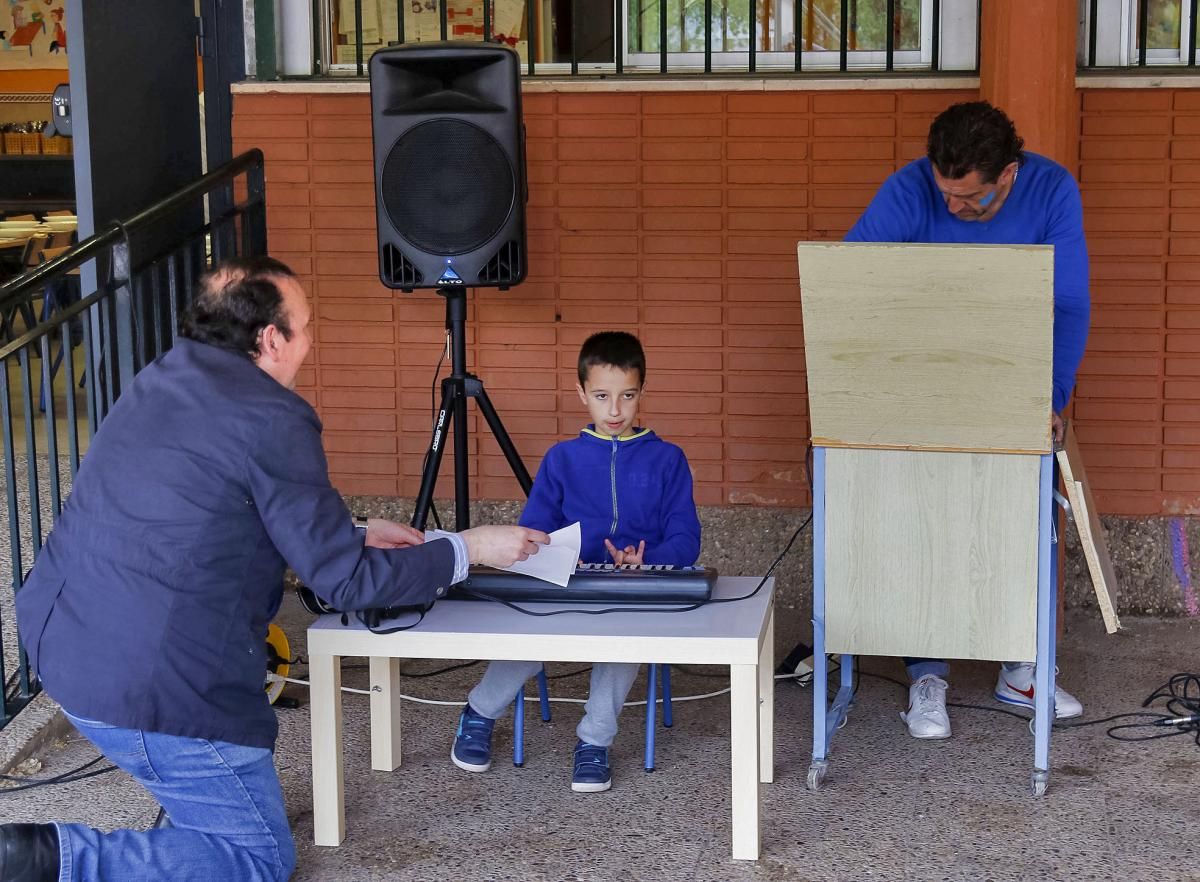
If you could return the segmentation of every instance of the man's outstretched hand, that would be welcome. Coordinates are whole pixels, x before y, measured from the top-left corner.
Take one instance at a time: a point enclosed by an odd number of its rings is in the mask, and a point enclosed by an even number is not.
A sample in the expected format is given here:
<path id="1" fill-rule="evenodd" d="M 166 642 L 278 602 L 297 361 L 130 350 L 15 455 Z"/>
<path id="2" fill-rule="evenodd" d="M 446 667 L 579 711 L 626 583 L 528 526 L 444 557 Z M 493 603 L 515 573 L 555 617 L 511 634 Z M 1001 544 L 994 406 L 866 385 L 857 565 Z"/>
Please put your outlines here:
<path id="1" fill-rule="evenodd" d="M 366 546 L 385 549 L 390 549 L 416 546 L 424 543 L 424 533 L 408 525 L 377 518 L 372 518 L 367 521 L 365 541 Z"/>
<path id="2" fill-rule="evenodd" d="M 507 567 L 518 561 L 523 561 L 538 551 L 541 545 L 548 545 L 551 539 L 545 532 L 524 527 L 514 526 L 488 525 L 469 529 L 458 534 L 466 541 L 470 563 L 497 567 Z"/>
<path id="3" fill-rule="evenodd" d="M 1062 416 L 1057 413 L 1052 413 L 1052 433 L 1054 445 L 1062 446 L 1065 436 L 1065 423 Z"/>

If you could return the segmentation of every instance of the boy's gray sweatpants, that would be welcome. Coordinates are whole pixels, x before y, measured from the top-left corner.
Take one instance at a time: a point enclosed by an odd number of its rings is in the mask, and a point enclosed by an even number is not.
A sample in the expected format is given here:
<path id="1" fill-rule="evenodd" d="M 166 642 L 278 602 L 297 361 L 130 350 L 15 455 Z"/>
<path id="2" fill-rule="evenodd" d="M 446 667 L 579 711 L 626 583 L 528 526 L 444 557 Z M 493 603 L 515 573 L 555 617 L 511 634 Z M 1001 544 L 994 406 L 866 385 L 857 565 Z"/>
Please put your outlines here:
<path id="1" fill-rule="evenodd" d="M 618 730 L 618 717 L 641 665 L 634 663 L 595 663 L 592 669 L 589 695 L 585 707 L 585 714 L 576 730 L 578 738 L 586 743 L 606 747 L 610 746 Z M 481 681 L 469 694 L 468 701 L 476 712 L 492 719 L 500 717 L 513 703 L 519 688 L 541 670 L 543 662 L 525 661 L 491 661 Z"/>

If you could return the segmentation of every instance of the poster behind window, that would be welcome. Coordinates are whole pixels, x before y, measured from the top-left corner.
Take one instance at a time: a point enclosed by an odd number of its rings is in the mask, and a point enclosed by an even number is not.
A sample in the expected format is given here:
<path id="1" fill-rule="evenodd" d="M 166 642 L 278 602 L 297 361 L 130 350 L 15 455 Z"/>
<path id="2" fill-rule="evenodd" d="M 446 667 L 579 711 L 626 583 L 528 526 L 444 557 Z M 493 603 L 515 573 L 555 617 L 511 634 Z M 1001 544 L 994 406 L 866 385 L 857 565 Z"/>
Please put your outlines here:
<path id="1" fill-rule="evenodd" d="M 439 41 L 441 37 L 440 1 L 447 4 L 447 39 L 463 41 L 481 41 L 484 37 L 482 0 L 404 0 L 399 4 L 390 0 L 363 0 L 361 7 L 363 51 L 364 59 L 376 50 L 396 41 L 398 33 L 397 6 L 402 5 L 405 13 L 404 36 L 406 43 Z M 493 0 L 491 28 L 492 41 L 515 48 L 522 39 L 522 28 L 525 9 L 524 0 Z M 338 0 L 338 42 L 335 62 L 352 65 L 356 60 L 356 25 L 354 0 Z"/>
<path id="2" fill-rule="evenodd" d="M 10 0 L 0 3 L 0 70 L 68 68 L 67 41 L 65 19 L 65 0 Z"/>

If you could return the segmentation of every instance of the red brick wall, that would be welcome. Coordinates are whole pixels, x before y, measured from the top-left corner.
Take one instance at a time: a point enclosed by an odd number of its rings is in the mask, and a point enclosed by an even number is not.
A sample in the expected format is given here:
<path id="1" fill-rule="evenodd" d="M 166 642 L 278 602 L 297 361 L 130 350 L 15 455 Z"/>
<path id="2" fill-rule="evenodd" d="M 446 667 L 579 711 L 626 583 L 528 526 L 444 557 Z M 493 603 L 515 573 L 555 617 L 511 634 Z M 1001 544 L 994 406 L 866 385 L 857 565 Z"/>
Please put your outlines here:
<path id="1" fill-rule="evenodd" d="M 1082 92 L 1080 178 L 1091 261 L 1093 316 L 1089 345 L 1078 382 L 1075 405 L 1076 423 L 1100 510 L 1122 514 L 1200 513 L 1200 90 L 1156 90 L 1088 90 Z"/>
<path id="2" fill-rule="evenodd" d="M 587 416 L 572 390 L 577 346 L 593 330 L 624 327 L 641 335 L 650 361 L 644 422 L 684 447 L 694 468 L 698 503 L 808 504 L 803 458 L 807 426 L 795 241 L 842 236 L 886 174 L 921 153 L 927 124 L 935 113 L 971 91 L 849 92 L 541 93 L 524 96 L 528 138 L 530 279 L 510 292 L 482 290 L 469 295 L 469 366 L 481 376 L 531 472 L 552 439 L 574 435 Z M 1093 258 L 1094 331 L 1079 386 L 1077 421 L 1099 506 L 1104 512 L 1136 514 L 1197 510 L 1200 501 L 1200 293 L 1200 91 L 1096 91 L 1082 92 L 1081 179 Z M 436 294 L 395 294 L 377 283 L 369 109 L 367 95 L 237 95 L 234 128 L 237 147 L 259 146 L 266 152 L 271 251 L 297 268 L 314 300 L 317 345 L 300 384 L 325 421 L 327 449 L 336 484 L 346 493 L 415 495 L 432 419 L 429 388 L 442 343 L 444 306 Z M 484 423 L 471 406 L 472 498 L 515 498 L 520 492 Z M 447 456 L 438 495 L 451 495 L 451 456 Z"/>

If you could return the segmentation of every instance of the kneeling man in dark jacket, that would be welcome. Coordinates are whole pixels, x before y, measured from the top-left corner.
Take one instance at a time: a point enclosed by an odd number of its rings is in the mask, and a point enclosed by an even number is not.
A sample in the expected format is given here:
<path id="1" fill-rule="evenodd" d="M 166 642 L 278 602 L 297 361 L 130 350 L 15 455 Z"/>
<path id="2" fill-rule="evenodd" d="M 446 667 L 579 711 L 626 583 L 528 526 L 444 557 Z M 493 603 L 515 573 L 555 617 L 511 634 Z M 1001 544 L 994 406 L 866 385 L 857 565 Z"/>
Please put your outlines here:
<path id="1" fill-rule="evenodd" d="M 272 756 L 278 725 L 264 693 L 265 634 L 280 605 L 286 565 L 333 607 L 351 610 L 433 602 L 475 562 L 507 567 L 549 541 L 544 532 L 515 526 L 484 526 L 430 542 L 409 526 L 373 518 L 360 530 L 329 480 L 318 416 L 292 388 L 311 345 L 310 306 L 291 269 L 269 257 L 229 261 L 205 275 L 175 347 L 139 374 L 108 414 L 88 451 L 64 510 L 17 599 L 18 627 L 35 671 L 81 733 L 153 794 L 170 817 L 170 828 L 107 833 L 76 824 L 0 825 L 0 882 L 78 880 L 285 880 L 295 867 L 295 852 Z"/>

